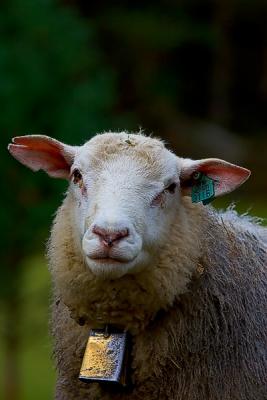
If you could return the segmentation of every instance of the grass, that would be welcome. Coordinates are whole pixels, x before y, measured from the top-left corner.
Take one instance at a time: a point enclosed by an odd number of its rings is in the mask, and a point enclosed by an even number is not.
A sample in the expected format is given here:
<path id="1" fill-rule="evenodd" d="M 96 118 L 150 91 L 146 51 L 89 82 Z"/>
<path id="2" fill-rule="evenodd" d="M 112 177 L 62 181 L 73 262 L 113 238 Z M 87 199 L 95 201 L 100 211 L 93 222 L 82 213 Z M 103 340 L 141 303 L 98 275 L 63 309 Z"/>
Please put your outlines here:
<path id="1" fill-rule="evenodd" d="M 18 355 L 20 386 L 20 400 L 50 400 L 54 399 L 55 371 L 51 357 L 52 351 L 52 344 L 48 333 L 49 307 L 50 279 L 44 258 L 40 256 L 28 260 L 21 266 L 24 272 L 21 284 L 22 291 L 20 304 L 21 320 L 19 325 L 20 341 L 20 351 Z M 3 343 L 2 337 L 0 338 L 0 370 L 1 380 L 3 377 Z M 0 383 L 0 398 L 5 400 L 3 393 L 3 385 Z"/>

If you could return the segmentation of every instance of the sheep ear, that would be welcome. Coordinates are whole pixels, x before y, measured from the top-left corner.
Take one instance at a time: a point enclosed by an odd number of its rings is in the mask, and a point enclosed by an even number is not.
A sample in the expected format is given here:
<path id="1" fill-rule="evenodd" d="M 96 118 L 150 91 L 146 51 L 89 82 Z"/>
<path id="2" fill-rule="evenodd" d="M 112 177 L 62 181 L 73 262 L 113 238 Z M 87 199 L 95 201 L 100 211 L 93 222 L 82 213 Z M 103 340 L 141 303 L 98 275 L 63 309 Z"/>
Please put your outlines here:
<path id="1" fill-rule="evenodd" d="M 204 159 L 195 161 L 187 159 L 182 159 L 182 166 L 180 178 L 182 194 L 187 195 L 191 195 L 192 187 L 197 184 L 195 178 L 198 172 L 205 175 L 214 181 L 214 185 L 215 197 L 226 194 L 234 190 L 244 183 L 249 177 L 251 173 L 248 169 L 235 165 L 220 159 Z"/>
<path id="2" fill-rule="evenodd" d="M 8 147 L 9 152 L 20 162 L 34 171 L 43 170 L 53 177 L 62 178 L 69 178 L 70 171 L 70 167 L 73 161 L 75 154 L 75 147 L 69 146 L 49 137 L 41 135 L 30 135 L 26 136 L 14 137 Z"/>

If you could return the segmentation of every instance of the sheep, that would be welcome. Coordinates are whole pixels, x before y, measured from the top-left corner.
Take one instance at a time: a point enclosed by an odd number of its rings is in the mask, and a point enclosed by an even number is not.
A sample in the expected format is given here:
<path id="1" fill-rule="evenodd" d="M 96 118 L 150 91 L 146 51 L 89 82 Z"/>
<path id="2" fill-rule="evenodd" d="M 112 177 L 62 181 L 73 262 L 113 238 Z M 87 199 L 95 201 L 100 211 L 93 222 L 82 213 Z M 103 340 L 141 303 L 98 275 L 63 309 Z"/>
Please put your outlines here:
<path id="1" fill-rule="evenodd" d="M 97 135 L 80 147 L 66 145 L 54 139 L 40 135 L 16 137 L 9 146 L 10 153 L 20 162 L 35 171 L 42 169 L 52 177 L 67 178 L 70 183 L 66 196 L 55 217 L 48 248 L 48 255 L 53 284 L 52 329 L 55 347 L 54 352 L 58 373 L 55 398 L 59 400 L 110 400 L 262 400 L 267 399 L 267 278 L 266 266 L 267 230 L 249 216 L 239 216 L 233 208 L 221 213 L 206 203 L 213 198 L 232 191 L 246 181 L 250 174 L 248 170 L 219 159 L 190 160 L 179 157 L 167 149 L 162 141 L 142 134 L 116 133 L 109 132 Z M 112 325 L 130 333 L 132 342 L 129 367 L 132 382 L 127 387 L 96 382 L 86 383 L 78 380 L 79 373 L 90 329 Z M 209 193 L 202 202 L 192 202 L 192 194 L 199 184 L 200 176 L 208 178 L 215 193 Z"/>

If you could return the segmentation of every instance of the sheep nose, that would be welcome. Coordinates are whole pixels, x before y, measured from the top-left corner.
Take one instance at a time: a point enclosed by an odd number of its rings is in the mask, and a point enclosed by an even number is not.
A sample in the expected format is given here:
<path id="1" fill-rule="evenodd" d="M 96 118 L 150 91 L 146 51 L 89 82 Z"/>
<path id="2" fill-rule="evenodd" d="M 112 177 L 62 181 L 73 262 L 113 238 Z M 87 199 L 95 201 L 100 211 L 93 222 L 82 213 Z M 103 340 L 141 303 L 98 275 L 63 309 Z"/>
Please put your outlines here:
<path id="1" fill-rule="evenodd" d="M 108 247 L 112 247 L 113 243 L 122 239 L 128 236 L 129 232 L 128 228 L 124 228 L 119 230 L 112 230 L 103 228 L 96 225 L 95 224 L 92 230 L 93 233 L 99 236 L 99 238 L 104 245 L 104 246 Z"/>

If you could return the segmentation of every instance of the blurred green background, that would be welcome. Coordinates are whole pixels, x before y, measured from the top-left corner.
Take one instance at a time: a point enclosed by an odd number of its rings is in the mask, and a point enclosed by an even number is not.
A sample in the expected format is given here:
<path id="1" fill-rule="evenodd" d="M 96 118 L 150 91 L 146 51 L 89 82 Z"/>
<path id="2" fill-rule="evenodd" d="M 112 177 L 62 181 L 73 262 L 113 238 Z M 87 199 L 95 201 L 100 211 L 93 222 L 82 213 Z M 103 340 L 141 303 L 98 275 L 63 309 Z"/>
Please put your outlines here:
<path id="1" fill-rule="evenodd" d="M 19 164 L 8 154 L 6 147 L 12 136 L 37 133 L 47 134 L 70 144 L 82 144 L 97 132 L 108 130 L 124 130 L 137 131 L 141 126 L 147 133 L 162 137 L 177 154 L 194 158 L 219 157 L 250 168 L 253 174 L 249 182 L 236 192 L 215 203 L 219 208 L 235 201 L 240 212 L 248 210 L 254 215 L 267 216 L 266 194 L 267 140 L 267 2 L 263 0 L 222 0 L 138 1 L 96 2 L 68 0 L 10 0 L 0 2 L 0 93 L 1 165 L 2 187 L 0 200 L 1 226 L 0 333 L 0 398 L 6 400 L 52 399 L 55 375 L 51 354 L 52 348 L 48 332 L 50 293 L 50 280 L 44 256 L 45 246 L 54 212 L 61 201 L 67 183 L 51 179 L 42 173 L 34 174 Z"/>

